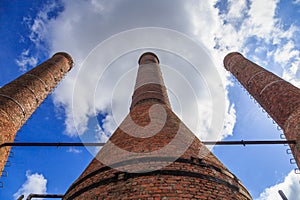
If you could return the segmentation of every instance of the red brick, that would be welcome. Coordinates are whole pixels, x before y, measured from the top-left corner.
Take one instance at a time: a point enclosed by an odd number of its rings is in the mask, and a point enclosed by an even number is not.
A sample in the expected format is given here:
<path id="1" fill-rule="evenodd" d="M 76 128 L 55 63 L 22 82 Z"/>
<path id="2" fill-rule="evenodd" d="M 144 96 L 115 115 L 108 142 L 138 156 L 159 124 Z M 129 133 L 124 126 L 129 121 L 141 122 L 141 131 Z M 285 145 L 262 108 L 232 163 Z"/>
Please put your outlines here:
<path id="1" fill-rule="evenodd" d="M 17 132 L 24 124 L 52 90 L 56 87 L 59 82 L 63 77 L 73 66 L 73 59 L 66 53 L 60 52 L 55 54 L 49 59 L 11 82 L 0 88 L 0 143 L 13 142 Z M 1 176 L 11 148 L 10 147 L 0 148 L 0 176 Z"/>
<path id="2" fill-rule="evenodd" d="M 119 152 L 107 142 L 98 154 L 65 194 L 64 200 L 71 199 L 79 199 L 83 197 L 89 199 L 91 193 L 97 195 L 98 199 L 205 199 L 220 199 L 229 197 L 239 200 L 246 200 L 251 199 L 251 196 L 233 176 L 229 176 L 230 173 L 226 167 L 210 152 L 206 148 L 182 122 L 172 111 L 169 102 L 164 85 L 160 85 L 149 83 L 135 89 L 130 112 L 111 137 L 109 141 L 124 151 Z M 132 136 L 132 132 L 136 131 L 137 127 L 132 127 L 132 119 L 137 126 L 144 127 L 151 123 L 150 119 L 149 110 L 153 105 L 160 105 L 165 111 L 167 116 L 166 121 L 163 126 L 157 133 L 150 137 L 145 138 Z M 148 154 L 161 150 L 166 146 L 170 147 L 171 156 L 166 154 L 155 155 L 154 160 L 129 163 L 121 168 L 111 168 L 96 175 L 91 178 L 85 178 L 90 174 L 97 170 L 102 169 L 108 164 L 118 163 L 132 159 L 135 160 L 149 158 Z M 147 56 L 140 59 L 140 64 L 147 62 L 154 62 L 157 69 L 150 72 L 152 76 L 157 76 L 162 80 L 159 64 L 157 57 L 151 54 L 147 54 Z M 104 180 L 109 177 L 113 177 L 118 173 L 122 173 L 121 170 L 128 172 L 121 179 L 100 184 Z M 198 162 L 198 155 L 203 148 L 209 152 L 205 157 L 201 158 L 201 163 Z M 137 173 L 137 170 L 149 169 L 149 174 L 143 173 Z M 161 159 L 174 156 L 174 160 L 167 162 Z M 157 124 L 151 124 L 153 129 L 147 129 L 148 132 L 160 126 Z M 241 187 L 248 195 L 244 196 L 240 191 Z M 179 135 L 181 136 L 177 143 L 172 143 Z M 146 76 L 139 73 L 137 80 L 142 81 L 139 76 Z M 100 183 L 97 185 L 92 185 L 91 180 L 93 177 L 93 183 Z M 157 92 L 157 94 L 151 94 L 149 90 Z M 124 127 L 131 132 L 127 132 L 120 127 Z M 157 164 L 161 164 L 160 168 L 155 168 Z M 187 146 L 182 150 L 179 146 Z M 196 158 L 193 163 L 191 157 Z M 158 169 L 152 173 L 151 169 Z M 180 155 L 175 155 L 181 151 Z M 136 153 L 144 152 L 140 155 Z M 125 152 L 131 152 L 131 155 Z"/>
<path id="3" fill-rule="evenodd" d="M 247 59 L 239 53 L 235 52 L 227 55 L 224 60 L 224 65 L 226 69 L 230 71 L 245 88 L 262 107 L 284 131 L 285 137 L 289 140 L 297 140 L 298 148 L 295 144 L 290 144 L 294 156 L 299 169 L 300 167 L 300 93 L 300 89 L 279 77 Z"/>

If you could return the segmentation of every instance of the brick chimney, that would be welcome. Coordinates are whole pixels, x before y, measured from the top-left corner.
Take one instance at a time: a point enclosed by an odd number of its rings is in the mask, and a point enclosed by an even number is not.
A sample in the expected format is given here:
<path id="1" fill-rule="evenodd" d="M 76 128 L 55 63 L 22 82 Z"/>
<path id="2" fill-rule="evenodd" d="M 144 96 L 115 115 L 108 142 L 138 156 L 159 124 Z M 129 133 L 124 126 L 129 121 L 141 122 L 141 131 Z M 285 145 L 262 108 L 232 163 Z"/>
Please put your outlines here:
<path id="1" fill-rule="evenodd" d="M 0 143 L 13 142 L 17 132 L 24 124 L 41 103 L 42 103 L 47 96 L 55 87 L 63 77 L 73 66 L 73 61 L 70 55 L 64 52 L 60 52 L 55 54 L 49 59 L 11 82 L 0 88 Z M 0 149 L 0 176 L 2 175 L 7 159 L 10 153 L 10 147 L 5 147 Z"/>
<path id="2" fill-rule="evenodd" d="M 241 183 L 194 135 L 172 111 L 161 75 L 158 57 L 154 54 L 149 52 L 142 55 L 139 60 L 139 68 L 130 112 L 111 137 L 75 182 L 70 187 L 64 196 L 63 200 L 84 199 L 229 199 L 248 200 L 252 197 Z"/>
<path id="3" fill-rule="evenodd" d="M 299 169 L 300 167 L 300 89 L 296 87 L 272 73 L 266 70 L 242 56 L 240 53 L 234 52 L 228 54 L 224 59 L 224 65 L 227 70 L 230 71 L 252 96 L 283 130 L 287 140 L 297 140 L 297 145 L 290 144 L 291 149 Z"/>
<path id="4" fill-rule="evenodd" d="M 141 56 L 138 62 L 139 63 L 139 67 L 135 86 L 133 95 L 132 100 L 131 108 L 132 108 L 136 105 L 146 100 L 148 101 L 150 100 L 159 102 L 165 104 L 170 107 L 171 107 L 169 101 L 166 90 L 166 88 L 163 81 L 162 75 L 160 70 L 159 61 L 158 57 L 154 54 L 150 52 L 147 52 L 142 55 Z"/>

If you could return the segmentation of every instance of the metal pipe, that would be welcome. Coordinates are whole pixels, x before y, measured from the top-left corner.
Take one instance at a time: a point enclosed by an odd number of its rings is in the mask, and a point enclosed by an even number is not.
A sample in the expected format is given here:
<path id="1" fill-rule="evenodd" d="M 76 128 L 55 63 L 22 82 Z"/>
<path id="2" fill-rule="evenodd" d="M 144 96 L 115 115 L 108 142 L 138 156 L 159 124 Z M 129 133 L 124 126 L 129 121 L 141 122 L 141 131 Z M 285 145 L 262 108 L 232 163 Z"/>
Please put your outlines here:
<path id="1" fill-rule="evenodd" d="M 17 200 L 22 200 L 24 197 L 24 195 L 22 195 L 18 197 Z"/>
<path id="2" fill-rule="evenodd" d="M 62 198 L 65 196 L 61 194 L 29 194 L 26 199 L 27 200 L 31 200 L 33 198 Z"/>
<path id="3" fill-rule="evenodd" d="M 288 199 L 285 195 L 282 190 L 278 190 L 279 195 L 281 196 L 282 200 L 288 200 Z"/>
<path id="4" fill-rule="evenodd" d="M 44 146 L 49 147 L 59 147 L 63 146 L 67 147 L 72 146 L 102 146 L 106 143 L 65 143 L 57 142 L 53 143 L 39 142 L 20 142 L 16 143 L 4 143 L 0 145 L 0 149 L 1 148 L 9 146 L 23 146 L 32 147 L 36 146 L 36 147 L 40 146 L 40 147 Z"/>
<path id="5" fill-rule="evenodd" d="M 37 146 L 43 147 L 41 146 L 50 147 L 65 147 L 76 146 L 80 147 L 85 146 L 104 146 L 105 143 L 75 143 L 55 142 L 54 143 L 48 142 L 50 143 L 42 142 L 19 142 L 17 143 L 1 143 L 0 148 L 1 148 L 9 146 L 24 146 L 31 147 L 29 146 L 35 147 L 33 146 L 39 147 Z M 270 140 L 250 141 L 246 141 L 243 140 L 239 141 L 202 141 L 203 144 L 208 145 L 244 145 L 242 146 L 251 145 L 265 145 L 284 144 L 296 144 L 296 140 Z"/>
<path id="6" fill-rule="evenodd" d="M 202 143 L 206 145 L 244 145 L 242 146 L 251 145 L 266 145 L 283 144 L 296 144 L 296 140 L 269 140 L 251 141 L 246 141 L 243 140 L 239 141 L 203 141 Z"/>

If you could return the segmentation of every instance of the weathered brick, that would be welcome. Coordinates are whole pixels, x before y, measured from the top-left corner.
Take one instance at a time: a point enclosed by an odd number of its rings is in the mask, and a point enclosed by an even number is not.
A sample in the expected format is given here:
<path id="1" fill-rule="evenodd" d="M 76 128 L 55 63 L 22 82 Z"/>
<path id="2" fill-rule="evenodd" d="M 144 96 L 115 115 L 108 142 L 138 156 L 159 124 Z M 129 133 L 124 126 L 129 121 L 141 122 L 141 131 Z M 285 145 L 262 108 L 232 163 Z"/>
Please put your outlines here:
<path id="1" fill-rule="evenodd" d="M 252 198 L 248 192 L 228 170 L 194 135 L 171 110 L 165 90 L 165 87 L 151 82 L 135 88 L 130 112 L 98 154 L 84 171 L 68 190 L 65 195 L 64 200 L 73 199 L 79 199 L 84 196 L 89 199 L 89 194 L 93 193 L 100 199 L 214 199 L 233 198 L 239 200 L 247 200 Z M 139 60 L 141 65 L 145 63 L 154 62 L 155 70 L 145 70 L 149 74 L 150 78 L 146 74 L 138 73 L 137 84 L 146 83 L 143 77 L 148 80 L 160 80 L 163 85 L 158 59 L 155 55 L 147 54 Z M 150 119 L 150 111 L 152 106 L 160 106 L 165 112 L 166 116 L 166 120 L 159 131 L 148 137 L 138 137 L 133 134 L 144 127 L 151 125 L 150 129 L 145 127 L 144 132 L 146 136 L 150 132 L 160 127 L 159 123 L 163 116 L 155 116 Z M 113 178 L 119 173 L 124 173 L 123 178 L 118 179 Z M 98 174 L 93 176 L 93 183 L 90 182 L 91 174 L 98 170 Z M 169 150 L 162 153 L 156 153 L 168 146 Z M 203 150 L 208 153 L 203 157 L 199 158 L 199 156 Z M 150 90 L 159 93 L 148 96 Z M 116 150 L 116 146 L 121 150 Z"/>
<path id="2" fill-rule="evenodd" d="M 63 77 L 73 66 L 73 59 L 66 53 L 60 52 L 55 54 L 49 59 L 11 82 L 0 88 L 0 143 L 13 142 L 17 132 L 23 125 L 37 108 L 44 100 L 47 96 L 57 85 Z M 1 176 L 10 151 L 10 147 L 0 148 L 0 176 Z"/>
<path id="3" fill-rule="evenodd" d="M 243 57 L 240 53 L 235 52 L 227 55 L 224 60 L 224 65 L 226 69 L 230 71 L 245 88 L 283 130 L 285 135 L 288 140 L 296 140 L 298 145 L 290 144 L 290 145 L 299 169 L 300 167 L 300 93 L 300 89 L 279 77 L 247 59 Z"/>

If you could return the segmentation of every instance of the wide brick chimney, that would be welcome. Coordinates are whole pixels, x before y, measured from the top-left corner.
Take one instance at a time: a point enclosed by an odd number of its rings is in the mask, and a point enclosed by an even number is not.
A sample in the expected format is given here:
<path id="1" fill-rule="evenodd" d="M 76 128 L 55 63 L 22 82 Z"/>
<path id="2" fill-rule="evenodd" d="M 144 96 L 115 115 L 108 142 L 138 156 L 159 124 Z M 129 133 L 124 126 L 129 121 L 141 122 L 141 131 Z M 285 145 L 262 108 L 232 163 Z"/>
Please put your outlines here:
<path id="1" fill-rule="evenodd" d="M 290 144 L 291 149 L 299 169 L 300 167 L 300 89 L 296 87 L 272 73 L 266 70 L 242 56 L 240 53 L 234 52 L 228 54 L 224 59 L 224 65 L 227 70 L 231 72 L 244 87 L 283 130 L 284 133 L 287 140 L 296 140 L 296 144 Z"/>
<path id="2" fill-rule="evenodd" d="M 84 199 L 227 199 L 250 200 L 251 196 L 235 175 L 230 172 L 194 135 L 172 111 L 160 71 L 158 56 L 149 52 L 142 55 L 139 60 L 139 68 L 130 112 L 111 137 L 75 182 L 70 187 L 64 196 L 63 200 Z"/>
<path id="3" fill-rule="evenodd" d="M 60 52 L 55 54 L 49 59 L 11 82 L 0 88 L 0 143 L 13 142 L 17 132 L 23 125 L 37 108 L 44 100 L 47 96 L 55 87 L 63 77 L 73 66 L 73 61 L 70 55 L 64 52 Z M 4 147 L 0 149 L 0 176 L 1 176 L 10 153 L 10 147 Z"/>

